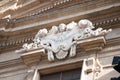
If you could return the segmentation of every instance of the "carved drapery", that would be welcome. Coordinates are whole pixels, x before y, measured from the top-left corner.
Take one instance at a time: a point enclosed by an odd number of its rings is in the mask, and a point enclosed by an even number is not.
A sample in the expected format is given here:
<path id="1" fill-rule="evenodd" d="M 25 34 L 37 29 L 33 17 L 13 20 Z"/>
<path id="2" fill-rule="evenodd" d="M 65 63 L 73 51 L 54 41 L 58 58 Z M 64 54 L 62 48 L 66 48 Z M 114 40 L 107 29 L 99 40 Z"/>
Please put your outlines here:
<path id="1" fill-rule="evenodd" d="M 28 44 L 26 42 L 23 46 L 23 50 L 24 50 L 28 51 L 32 49 L 42 48 L 46 50 L 46 53 L 44 54 L 47 54 L 49 62 L 50 61 L 54 61 L 56 57 L 58 59 L 63 59 L 67 57 L 67 56 L 72 57 L 74 57 L 76 54 L 76 49 L 77 41 L 98 36 L 104 36 L 106 33 L 111 32 L 111 29 L 107 30 L 103 30 L 102 28 L 97 28 L 96 30 L 92 30 L 95 28 L 92 23 L 91 21 L 84 19 L 85 20 L 80 20 L 78 23 L 73 21 L 71 23 L 67 24 L 62 23 L 58 26 L 52 26 L 52 27 L 49 31 L 46 29 L 40 29 L 37 34 L 36 33 L 34 40 L 33 39 L 33 43 Z"/>

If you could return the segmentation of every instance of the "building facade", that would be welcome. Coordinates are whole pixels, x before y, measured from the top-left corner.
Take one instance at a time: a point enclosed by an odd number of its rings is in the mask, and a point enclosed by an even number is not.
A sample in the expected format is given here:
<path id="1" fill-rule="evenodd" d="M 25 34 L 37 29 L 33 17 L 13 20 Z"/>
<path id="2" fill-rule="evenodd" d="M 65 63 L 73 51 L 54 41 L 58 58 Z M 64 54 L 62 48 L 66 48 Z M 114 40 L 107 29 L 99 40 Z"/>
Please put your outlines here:
<path id="1" fill-rule="evenodd" d="M 113 69 L 114 65 L 113 58 L 116 56 L 120 56 L 120 1 L 118 0 L 60 0 L 5 0 L 7 1 L 1 0 L 0 3 L 0 61 L 0 80 L 109 80 L 116 79 L 120 77 L 120 73 Z"/>

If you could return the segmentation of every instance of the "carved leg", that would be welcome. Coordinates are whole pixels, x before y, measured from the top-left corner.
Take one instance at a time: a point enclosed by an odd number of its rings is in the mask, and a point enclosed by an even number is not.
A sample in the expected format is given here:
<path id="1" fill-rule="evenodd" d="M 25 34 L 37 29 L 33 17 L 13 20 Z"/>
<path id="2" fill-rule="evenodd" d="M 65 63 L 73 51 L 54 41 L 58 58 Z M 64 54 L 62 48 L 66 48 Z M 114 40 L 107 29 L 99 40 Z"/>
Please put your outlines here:
<path id="1" fill-rule="evenodd" d="M 26 80 L 32 80 L 34 75 L 35 70 L 34 72 L 34 70 L 29 70 L 27 75 L 25 79 Z"/>
<path id="2" fill-rule="evenodd" d="M 74 44 L 71 46 L 70 53 L 70 57 L 74 57 L 76 54 L 76 44 Z"/>
<path id="3" fill-rule="evenodd" d="M 40 76 L 38 70 L 36 69 L 32 80 L 40 80 Z"/>
<path id="4" fill-rule="evenodd" d="M 49 62 L 50 61 L 54 61 L 54 56 L 52 51 L 50 50 L 48 50 L 48 55 L 47 53 L 48 57 Z"/>

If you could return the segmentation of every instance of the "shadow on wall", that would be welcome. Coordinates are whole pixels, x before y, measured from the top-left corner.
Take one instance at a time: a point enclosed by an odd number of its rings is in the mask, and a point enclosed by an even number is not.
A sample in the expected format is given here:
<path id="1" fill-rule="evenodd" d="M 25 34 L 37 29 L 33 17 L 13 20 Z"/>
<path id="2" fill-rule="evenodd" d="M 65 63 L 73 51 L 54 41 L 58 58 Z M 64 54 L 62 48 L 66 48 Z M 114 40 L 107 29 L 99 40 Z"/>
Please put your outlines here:
<path id="1" fill-rule="evenodd" d="M 116 65 L 112 68 L 115 68 L 113 69 L 120 73 L 120 56 L 114 56 L 113 60 L 112 65 Z M 120 75 L 118 78 L 114 77 L 115 78 L 111 78 L 111 80 L 120 80 Z"/>
<path id="2" fill-rule="evenodd" d="M 111 78 L 111 80 L 120 80 L 120 76 L 117 78 Z"/>

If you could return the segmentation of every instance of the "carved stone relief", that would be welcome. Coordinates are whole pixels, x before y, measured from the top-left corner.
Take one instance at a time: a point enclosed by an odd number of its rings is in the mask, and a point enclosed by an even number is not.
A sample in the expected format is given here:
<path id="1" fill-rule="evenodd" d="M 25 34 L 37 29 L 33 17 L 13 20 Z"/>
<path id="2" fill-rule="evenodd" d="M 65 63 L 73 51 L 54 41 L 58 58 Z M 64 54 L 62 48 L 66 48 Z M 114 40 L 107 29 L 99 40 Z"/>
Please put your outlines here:
<path id="1" fill-rule="evenodd" d="M 103 71 L 103 67 L 100 63 L 99 59 L 97 58 L 95 58 L 91 57 L 93 58 L 84 59 L 83 66 L 82 75 L 81 80 L 89 80 L 87 79 L 92 80 L 98 80 L 99 77 L 101 72 Z M 87 76 L 91 74 L 91 77 Z M 88 63 L 90 63 L 91 61 L 91 64 L 88 65 Z"/>
<path id="2" fill-rule="evenodd" d="M 28 44 L 26 42 L 23 46 L 23 50 L 29 51 L 29 50 L 33 49 L 42 48 L 46 50 L 46 54 L 48 55 L 48 60 L 50 61 L 54 61 L 56 57 L 58 59 L 63 59 L 67 57 L 67 56 L 72 57 L 74 57 L 76 54 L 76 49 L 77 41 L 80 40 L 89 38 L 98 36 L 102 36 L 103 34 L 103 37 L 106 33 L 111 32 L 111 29 L 107 30 L 103 30 L 102 28 L 97 28 L 96 30 L 92 30 L 95 28 L 92 23 L 92 22 L 86 19 L 82 20 L 81 19 L 78 23 L 73 21 L 71 23 L 67 24 L 62 23 L 58 26 L 51 26 L 53 27 L 49 30 L 45 29 L 40 29 L 37 34 L 36 33 L 34 40 L 33 39 L 33 43 Z"/>

